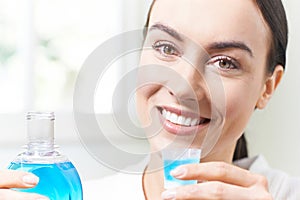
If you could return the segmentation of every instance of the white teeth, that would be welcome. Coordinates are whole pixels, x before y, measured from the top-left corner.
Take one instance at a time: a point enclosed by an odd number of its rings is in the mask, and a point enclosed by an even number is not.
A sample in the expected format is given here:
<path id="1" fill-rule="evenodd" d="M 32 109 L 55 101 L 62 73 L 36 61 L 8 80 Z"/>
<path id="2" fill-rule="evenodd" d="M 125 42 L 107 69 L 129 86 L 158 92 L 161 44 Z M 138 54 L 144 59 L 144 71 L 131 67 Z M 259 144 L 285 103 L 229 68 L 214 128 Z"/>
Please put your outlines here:
<path id="1" fill-rule="evenodd" d="M 162 112 L 163 117 L 166 118 L 167 111 L 163 109 Z"/>
<path id="2" fill-rule="evenodd" d="M 180 124 L 184 124 L 185 119 L 184 118 L 184 117 L 180 115 L 178 118 L 177 123 Z"/>
<path id="3" fill-rule="evenodd" d="M 197 124 L 198 120 L 199 119 L 193 119 L 191 123 L 191 126 L 195 126 Z"/>
<path id="4" fill-rule="evenodd" d="M 177 121 L 178 117 L 175 113 L 171 113 L 170 119 L 169 120 L 173 123 L 177 123 L 178 119 Z"/>
<path id="5" fill-rule="evenodd" d="M 204 122 L 205 120 L 206 119 L 202 119 L 200 122 L 200 119 L 196 118 L 185 117 L 181 115 L 180 116 L 176 115 L 178 114 L 172 113 L 169 111 L 164 110 L 166 109 L 162 109 L 162 116 L 166 119 L 172 122 L 173 123 L 186 126 L 195 126 Z"/>
<path id="6" fill-rule="evenodd" d="M 188 126 L 192 125 L 191 124 L 191 118 L 187 118 L 185 121 L 185 125 Z"/>
<path id="7" fill-rule="evenodd" d="M 171 114 L 168 110 L 166 113 L 166 119 L 170 119 Z"/>

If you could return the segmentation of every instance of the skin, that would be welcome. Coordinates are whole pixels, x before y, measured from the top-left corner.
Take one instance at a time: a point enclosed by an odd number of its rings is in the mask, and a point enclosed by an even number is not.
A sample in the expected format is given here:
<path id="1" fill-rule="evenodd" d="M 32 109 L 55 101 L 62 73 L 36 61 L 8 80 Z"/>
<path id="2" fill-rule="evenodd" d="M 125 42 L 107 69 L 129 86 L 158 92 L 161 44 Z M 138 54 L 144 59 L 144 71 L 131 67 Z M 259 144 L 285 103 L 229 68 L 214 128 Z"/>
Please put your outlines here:
<path id="1" fill-rule="evenodd" d="M 157 64 L 168 67 L 182 76 L 190 85 L 194 92 L 194 96 L 184 87 L 178 87 L 172 90 L 162 84 L 155 84 L 142 87 L 137 91 L 137 104 L 141 121 L 146 126 L 151 124 L 150 112 L 154 110 L 155 116 L 159 115 L 156 106 L 171 106 L 186 111 L 194 111 L 189 102 L 196 102 L 201 116 L 208 118 L 213 114 L 211 108 L 214 103 L 209 94 L 211 85 L 205 83 L 221 79 L 222 87 L 219 92 L 224 91 L 225 106 L 215 106 L 217 111 L 224 109 L 226 114 L 215 118 L 197 132 L 190 142 L 192 147 L 200 147 L 210 125 L 214 126 L 217 121 L 222 123 L 222 131 L 219 139 L 210 151 L 201 159 L 201 163 L 182 166 L 173 171 L 173 176 L 182 179 L 194 179 L 199 180 L 198 184 L 181 187 L 171 190 L 163 191 L 163 172 L 145 173 L 144 181 L 145 193 L 149 199 L 271 199 L 266 178 L 234 166 L 231 162 L 236 142 L 243 132 L 255 108 L 261 109 L 265 107 L 281 79 L 283 72 L 282 66 L 277 66 L 272 74 L 266 74 L 266 58 L 269 47 L 270 35 L 269 30 L 254 2 L 250 0 L 183 0 L 157 0 L 152 12 L 149 27 L 159 23 L 171 28 L 190 40 L 179 41 L 160 30 L 149 31 L 145 44 L 150 46 L 157 40 L 169 41 L 180 47 L 181 52 L 167 51 L 162 47 L 148 51 L 143 52 L 141 58 L 141 65 L 152 64 Z M 35 179 L 29 184 L 24 182 L 23 178 L 27 173 L 12 171 L 0 171 L 0 200 L 14 200 L 23 199 L 33 200 L 42 197 L 34 194 L 26 194 L 10 190 L 9 188 L 25 188 L 34 187 L 39 180 Z M 188 136 L 177 137 L 164 128 L 149 140 L 153 152 L 160 150 L 178 138 L 178 143 L 185 143 Z M 237 47 L 223 48 L 209 48 L 213 43 L 235 41 L 241 42 L 251 49 L 251 54 L 247 51 Z M 198 61 L 203 61 L 203 51 L 195 51 L 195 44 L 204 48 L 211 58 L 206 60 L 205 65 L 201 65 Z M 223 69 L 228 63 L 227 57 L 235 60 L 240 64 L 238 68 Z M 161 158 L 155 154 L 151 157 L 149 168 L 154 163 Z M 167 82 L 173 77 L 165 76 L 163 81 Z M 189 58 L 190 63 L 183 59 L 185 57 Z M 203 66 L 198 68 L 192 66 Z"/>
<path id="2" fill-rule="evenodd" d="M 24 193 L 16 191 L 11 190 L 8 188 L 30 188 L 35 187 L 39 180 L 39 178 L 34 175 L 30 173 L 18 171 L 6 170 L 0 170 L 0 199 L 3 200 L 48 200 L 48 198 L 42 196 L 37 194 L 28 193 Z"/>
<path id="3" fill-rule="evenodd" d="M 217 126 L 216 121 L 221 121 L 223 126 L 219 139 L 210 151 L 201 159 L 201 163 L 184 166 L 177 170 L 178 174 L 174 172 L 174 176 L 180 179 L 186 179 L 199 180 L 199 184 L 195 185 L 180 187 L 176 189 L 164 191 L 163 186 L 163 172 L 146 173 L 144 179 L 145 190 L 148 199 L 178 199 L 271 199 L 266 178 L 239 168 L 232 165 L 232 158 L 237 140 L 242 134 L 255 108 L 264 109 L 281 79 L 283 72 L 283 66 L 277 65 L 272 75 L 266 72 L 267 55 L 270 44 L 270 31 L 255 3 L 250 0 L 241 1 L 235 0 L 224 1 L 220 0 L 187 0 L 183 1 L 175 0 L 158 0 L 155 4 L 151 14 L 145 46 L 155 46 L 159 42 L 166 44 L 172 43 L 177 47 L 171 50 L 167 45 L 162 45 L 149 51 L 143 51 L 141 58 L 141 65 L 156 64 L 171 68 L 183 77 L 191 86 L 195 95 L 191 95 L 184 87 L 178 89 L 170 88 L 163 84 L 154 84 L 141 87 L 137 92 L 137 104 L 142 123 L 146 126 L 152 123 L 150 112 L 154 111 L 159 115 L 158 107 L 163 106 L 174 107 L 187 112 L 193 111 L 188 102 L 192 101 L 197 102 L 200 116 L 207 117 L 212 115 L 212 106 L 214 100 L 210 99 L 209 84 L 204 84 L 216 80 L 221 80 L 224 92 L 225 106 L 214 109 L 225 109 L 225 115 L 212 120 L 205 126 L 198 130 L 191 142 L 191 147 L 200 147 L 207 132 L 209 126 Z M 158 151 L 174 141 L 176 135 L 164 127 L 159 133 L 149 139 L 152 152 Z M 190 56 L 195 43 L 200 46 L 210 55 L 201 69 L 193 67 L 200 64 L 195 61 L 203 59 L 201 51 Z M 210 48 L 216 43 L 227 43 L 233 41 L 244 44 L 249 49 L 233 46 L 225 48 Z M 165 31 L 161 26 L 168 28 L 177 33 L 183 35 L 183 41 L 178 40 Z M 153 155 L 149 166 L 161 158 Z M 166 75 L 163 82 L 167 83 L 173 79 Z M 192 59 L 191 63 L 185 62 L 184 57 Z M 237 66 L 229 64 L 232 59 Z M 184 135 L 180 137 L 184 142 Z M 201 180 L 206 180 L 202 184 Z"/>

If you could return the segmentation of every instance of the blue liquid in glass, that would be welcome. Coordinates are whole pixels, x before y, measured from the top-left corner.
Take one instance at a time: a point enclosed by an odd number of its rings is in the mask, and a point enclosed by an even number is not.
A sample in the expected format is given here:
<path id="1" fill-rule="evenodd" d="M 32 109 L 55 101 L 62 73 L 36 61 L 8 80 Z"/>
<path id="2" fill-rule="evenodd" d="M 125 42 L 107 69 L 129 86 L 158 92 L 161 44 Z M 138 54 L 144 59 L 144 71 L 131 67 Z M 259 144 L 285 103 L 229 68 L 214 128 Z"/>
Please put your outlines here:
<path id="1" fill-rule="evenodd" d="M 82 200 L 82 188 L 80 179 L 78 174 L 75 168 L 71 162 L 66 162 L 50 164 L 34 164 L 18 163 L 12 162 L 8 169 L 30 172 L 34 174 L 40 178 L 39 182 L 37 186 L 33 188 L 29 189 L 16 189 L 16 190 L 24 192 L 37 193 L 46 196 L 51 200 Z"/>
<path id="2" fill-rule="evenodd" d="M 197 159 L 191 159 L 173 160 L 164 160 L 164 168 L 165 184 L 165 188 L 168 189 L 174 187 L 176 187 L 181 185 L 185 185 L 196 184 L 197 182 L 197 180 L 180 180 L 173 177 L 173 176 L 169 173 L 177 167 L 181 165 L 195 163 L 199 163 L 199 159 L 195 158 Z"/>

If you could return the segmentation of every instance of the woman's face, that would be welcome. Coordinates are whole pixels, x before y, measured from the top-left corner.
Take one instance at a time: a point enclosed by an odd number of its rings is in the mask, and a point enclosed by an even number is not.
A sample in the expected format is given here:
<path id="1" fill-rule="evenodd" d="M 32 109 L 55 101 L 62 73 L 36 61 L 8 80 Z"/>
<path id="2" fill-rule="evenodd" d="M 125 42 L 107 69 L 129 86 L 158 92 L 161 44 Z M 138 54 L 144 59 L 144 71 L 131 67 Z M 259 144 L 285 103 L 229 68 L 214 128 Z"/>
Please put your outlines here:
<path id="1" fill-rule="evenodd" d="M 138 88 L 137 95 L 138 110 L 142 124 L 147 126 L 159 118 L 161 128 L 158 134 L 153 135 L 148 139 L 153 150 L 158 150 L 173 142 L 182 143 L 189 141 L 192 147 L 203 147 L 204 138 L 214 138 L 213 134 L 219 134 L 217 142 L 209 141 L 213 148 L 209 151 L 204 159 L 225 160 L 231 158 L 237 139 L 241 136 L 251 115 L 256 107 L 261 107 L 266 87 L 266 60 L 270 42 L 269 31 L 254 1 L 250 0 L 157 0 L 152 9 L 147 37 L 145 42 L 146 50 L 142 51 L 141 66 L 148 65 L 156 65 L 165 70 L 169 68 L 170 73 L 156 73 L 158 82 Z M 218 128 L 222 128 L 220 134 L 216 133 Z M 139 77 L 145 76 L 141 70 Z"/>

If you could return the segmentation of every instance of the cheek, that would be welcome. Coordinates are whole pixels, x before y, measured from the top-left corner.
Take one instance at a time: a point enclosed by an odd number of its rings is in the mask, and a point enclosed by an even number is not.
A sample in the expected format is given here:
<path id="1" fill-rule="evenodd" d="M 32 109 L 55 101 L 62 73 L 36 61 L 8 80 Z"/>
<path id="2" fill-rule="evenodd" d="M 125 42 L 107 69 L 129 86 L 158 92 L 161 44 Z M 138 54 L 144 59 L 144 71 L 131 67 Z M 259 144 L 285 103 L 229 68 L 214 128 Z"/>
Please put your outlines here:
<path id="1" fill-rule="evenodd" d="M 255 108 L 256 103 L 259 95 L 259 91 L 254 85 L 250 85 L 236 84 L 236 87 L 232 88 L 230 89 L 232 90 L 227 90 L 226 97 L 226 116 L 227 126 L 231 128 L 232 132 L 235 128 L 236 130 L 233 132 L 238 131 L 240 135 L 240 133 L 243 132 Z"/>
<path id="2" fill-rule="evenodd" d="M 136 92 L 136 102 L 139 119 L 140 119 L 141 123 L 145 125 L 149 123 L 150 121 L 150 115 L 149 117 L 150 109 L 153 107 L 151 103 L 152 102 L 151 100 L 156 92 L 158 89 L 159 91 L 159 86 L 157 85 L 146 85 L 148 86 L 139 87 Z"/>
<path id="3" fill-rule="evenodd" d="M 241 96 L 231 96 L 227 98 L 226 99 L 226 120 L 234 121 L 238 120 L 238 122 L 246 118 L 249 118 L 250 113 L 252 113 L 254 109 L 255 108 L 251 105 L 254 104 L 248 99 L 246 99 Z M 241 93 L 240 95 L 242 95 Z"/>
<path id="4" fill-rule="evenodd" d="M 226 108 L 227 114 L 231 116 L 242 117 L 249 117 L 254 110 L 257 102 L 261 94 L 264 85 L 263 76 L 264 72 L 262 67 L 262 69 L 257 69 L 247 73 L 239 79 L 231 80 L 224 81 L 224 85 L 226 100 L 227 107 Z"/>
<path id="5" fill-rule="evenodd" d="M 230 90 L 227 90 L 226 97 L 226 118 L 225 131 L 227 136 L 230 135 L 230 137 L 238 138 L 244 131 L 255 109 L 256 104 L 260 96 L 263 85 L 261 79 L 257 78 L 258 79 L 245 79 L 249 81 L 240 82 L 240 83 L 231 86 Z"/>
<path id="6" fill-rule="evenodd" d="M 255 103 L 255 101 L 253 97 L 249 94 L 249 90 L 246 89 L 248 88 L 244 88 L 240 87 L 242 88 L 237 88 L 230 90 L 232 91 L 227 92 L 226 97 L 227 110 L 228 114 L 232 114 L 237 113 L 251 109 Z"/>

